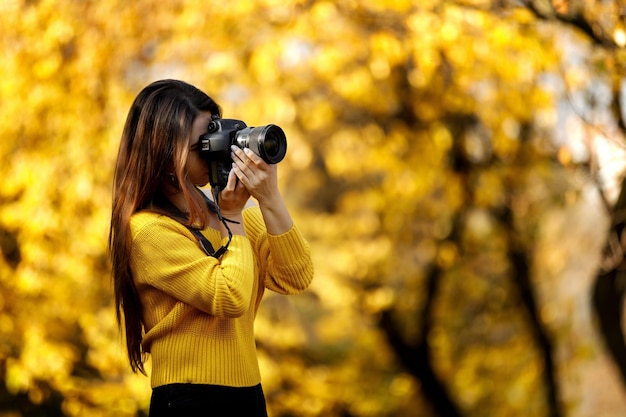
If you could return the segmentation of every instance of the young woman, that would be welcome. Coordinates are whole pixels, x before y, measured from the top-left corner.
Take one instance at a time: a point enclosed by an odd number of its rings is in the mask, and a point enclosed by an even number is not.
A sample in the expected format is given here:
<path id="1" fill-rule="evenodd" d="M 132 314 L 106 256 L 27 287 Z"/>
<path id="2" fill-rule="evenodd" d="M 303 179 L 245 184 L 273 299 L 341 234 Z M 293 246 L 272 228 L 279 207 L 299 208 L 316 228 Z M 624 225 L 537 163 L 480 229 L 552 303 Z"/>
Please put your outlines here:
<path id="1" fill-rule="evenodd" d="M 189 84 L 175 80 L 162 80 L 150 84 L 141 91 L 131 106 L 123 132 L 115 172 L 109 244 L 118 321 L 124 327 L 129 360 L 132 371 L 145 373 L 144 364 L 147 352 L 152 359 L 150 416 L 267 416 L 252 326 L 265 288 L 284 294 L 296 294 L 307 288 L 312 280 L 313 270 L 308 244 L 292 221 L 278 188 L 276 165 L 269 165 L 250 150 L 232 146 L 232 169 L 223 190 L 213 190 L 211 201 L 198 187 L 208 184 L 208 163 L 199 153 L 199 139 L 212 119 L 220 117 L 220 108 L 209 96 Z M 250 206 L 250 196 L 259 203 Z M 212 248 L 223 248 L 215 255 Z"/>

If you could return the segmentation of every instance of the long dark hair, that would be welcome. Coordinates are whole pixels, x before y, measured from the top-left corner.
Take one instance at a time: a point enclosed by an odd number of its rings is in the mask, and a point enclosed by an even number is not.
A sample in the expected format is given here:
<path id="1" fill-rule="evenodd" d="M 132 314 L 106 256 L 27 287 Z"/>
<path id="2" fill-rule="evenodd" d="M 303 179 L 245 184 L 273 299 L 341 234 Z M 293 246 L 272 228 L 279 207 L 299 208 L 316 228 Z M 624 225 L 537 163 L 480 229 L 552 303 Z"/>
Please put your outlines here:
<path id="1" fill-rule="evenodd" d="M 207 227 L 209 216 L 207 205 L 195 187 L 186 177 L 186 164 L 193 121 L 202 111 L 220 117 L 220 109 L 215 101 L 194 86 L 178 80 L 161 80 L 146 86 L 138 95 L 131 106 L 123 131 L 114 176 L 111 223 L 109 233 L 108 250 L 111 260 L 118 325 L 125 330 L 126 343 L 131 369 L 144 374 L 144 354 L 141 344 L 143 331 L 141 306 L 130 268 L 130 252 L 131 246 L 130 219 L 133 214 L 143 209 L 154 209 L 156 200 L 163 195 L 161 187 L 165 180 L 174 178 L 189 207 L 189 223 Z"/>

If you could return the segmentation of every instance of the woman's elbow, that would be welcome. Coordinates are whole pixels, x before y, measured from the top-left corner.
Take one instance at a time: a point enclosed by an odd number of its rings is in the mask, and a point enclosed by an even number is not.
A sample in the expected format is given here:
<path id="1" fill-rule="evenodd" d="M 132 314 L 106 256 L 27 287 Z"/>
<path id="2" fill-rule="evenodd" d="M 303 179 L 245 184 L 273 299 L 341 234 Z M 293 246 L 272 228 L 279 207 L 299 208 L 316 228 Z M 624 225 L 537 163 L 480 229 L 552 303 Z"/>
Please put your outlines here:
<path id="1" fill-rule="evenodd" d="M 223 318 L 238 318 L 242 316 L 247 312 L 248 306 L 238 305 L 226 309 L 222 315 Z"/>
<path id="2" fill-rule="evenodd" d="M 232 290 L 218 298 L 220 302 L 214 303 L 214 307 L 210 313 L 211 314 L 217 317 L 224 318 L 237 318 L 243 316 L 249 309 L 251 301 L 251 293 L 247 296 L 240 291 L 234 291 Z"/>
<path id="3" fill-rule="evenodd" d="M 228 298 L 228 302 L 224 304 L 222 309 L 224 317 L 229 318 L 235 318 L 243 316 L 246 313 L 250 306 L 250 297 L 246 297 L 244 294 L 237 293 L 231 294 Z"/>
<path id="4" fill-rule="evenodd" d="M 289 274 L 283 275 L 283 279 L 274 280 L 277 285 L 282 291 L 278 291 L 285 294 L 296 295 L 305 291 L 311 284 L 314 275 L 312 266 L 308 268 L 303 268 L 297 271 L 292 271 Z"/>
<path id="5" fill-rule="evenodd" d="M 306 290 L 310 285 L 313 279 L 313 272 L 312 268 L 303 271 L 298 275 L 297 279 L 293 279 L 292 285 L 294 294 L 298 294 Z"/>

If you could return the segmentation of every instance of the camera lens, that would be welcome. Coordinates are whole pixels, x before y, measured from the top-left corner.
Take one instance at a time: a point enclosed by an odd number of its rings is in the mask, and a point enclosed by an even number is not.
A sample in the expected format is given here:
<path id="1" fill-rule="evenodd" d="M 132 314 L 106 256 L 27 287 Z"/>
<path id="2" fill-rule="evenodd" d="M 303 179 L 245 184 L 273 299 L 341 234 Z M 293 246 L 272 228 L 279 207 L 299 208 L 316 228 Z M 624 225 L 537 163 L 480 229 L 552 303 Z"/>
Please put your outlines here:
<path id="1" fill-rule="evenodd" d="M 273 164 L 280 162 L 284 157 L 286 153 L 286 148 L 287 146 L 285 134 L 281 128 L 275 125 L 268 125 L 263 128 L 262 132 L 259 136 L 259 153 L 266 162 Z"/>
<path id="2" fill-rule="evenodd" d="M 270 164 L 275 164 L 281 161 L 285 157 L 287 145 L 286 137 L 282 129 L 275 125 L 268 125 L 250 128 L 246 128 L 237 132 L 235 141 L 240 148 L 249 148 L 258 155 L 266 162 Z"/>
<path id="3" fill-rule="evenodd" d="M 275 134 L 270 131 L 269 130 L 263 141 L 263 148 L 266 155 L 270 158 L 275 158 L 279 154 L 280 146 L 280 140 Z"/>

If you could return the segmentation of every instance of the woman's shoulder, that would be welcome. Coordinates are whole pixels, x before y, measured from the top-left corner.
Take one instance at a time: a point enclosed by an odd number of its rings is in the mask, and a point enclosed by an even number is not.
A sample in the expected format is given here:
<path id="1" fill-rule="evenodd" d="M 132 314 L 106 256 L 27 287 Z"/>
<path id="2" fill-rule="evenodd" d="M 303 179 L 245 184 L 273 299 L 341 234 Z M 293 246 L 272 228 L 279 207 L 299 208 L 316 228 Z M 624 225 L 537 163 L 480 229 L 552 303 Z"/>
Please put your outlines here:
<path id="1" fill-rule="evenodd" d="M 162 222 L 164 217 L 167 217 L 161 214 L 151 211 L 146 210 L 142 210 L 132 214 L 130 221 L 132 226 L 136 227 L 140 227 L 147 224 Z"/>
<path id="2" fill-rule="evenodd" d="M 132 214 L 130 221 L 130 226 L 133 237 L 137 236 L 141 231 L 153 228 L 182 229 L 186 228 L 175 220 L 163 214 L 162 214 L 147 210 L 143 210 Z"/>

